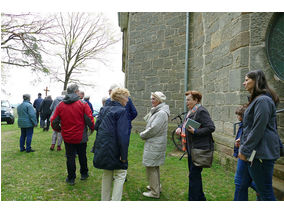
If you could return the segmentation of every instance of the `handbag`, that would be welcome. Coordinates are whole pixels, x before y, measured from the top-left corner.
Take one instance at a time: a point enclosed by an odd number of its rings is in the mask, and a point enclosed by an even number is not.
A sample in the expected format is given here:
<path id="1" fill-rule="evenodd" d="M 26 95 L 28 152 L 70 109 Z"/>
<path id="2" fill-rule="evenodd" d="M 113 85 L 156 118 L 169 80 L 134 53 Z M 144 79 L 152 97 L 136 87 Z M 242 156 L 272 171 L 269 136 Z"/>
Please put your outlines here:
<path id="1" fill-rule="evenodd" d="M 212 166 L 213 158 L 214 149 L 205 150 L 194 148 L 192 147 L 190 151 L 191 155 L 191 158 L 194 165 L 198 167 L 206 168 L 210 168 Z"/>
<path id="2" fill-rule="evenodd" d="M 195 149 L 193 144 L 191 148 L 190 149 L 190 153 L 193 164 L 198 167 L 205 168 L 210 168 L 212 165 L 213 161 L 214 145 L 213 146 L 214 141 L 211 134 L 211 140 L 209 141 L 210 147 L 210 148 L 206 150 L 196 148 Z M 194 119 L 195 121 L 196 114 L 194 115 Z"/>

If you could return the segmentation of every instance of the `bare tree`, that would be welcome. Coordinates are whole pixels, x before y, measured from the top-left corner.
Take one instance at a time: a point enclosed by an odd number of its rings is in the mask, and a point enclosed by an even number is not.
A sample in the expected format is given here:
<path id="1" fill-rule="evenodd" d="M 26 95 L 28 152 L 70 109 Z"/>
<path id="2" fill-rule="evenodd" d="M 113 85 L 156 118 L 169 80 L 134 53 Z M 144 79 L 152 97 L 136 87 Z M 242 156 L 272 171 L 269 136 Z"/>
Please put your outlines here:
<path id="1" fill-rule="evenodd" d="M 44 52 L 43 43 L 52 41 L 48 38 L 51 36 L 49 30 L 54 27 L 52 22 L 54 20 L 47 18 L 42 18 L 34 14 L 29 13 L 25 14 L 13 14 L 1 13 L 1 48 L 2 54 L 1 59 L 1 63 L 5 65 L 10 65 L 24 67 L 30 67 L 34 70 L 40 70 L 44 72 L 48 72 L 48 69 L 45 65 L 42 58 L 42 53 Z"/>
<path id="2" fill-rule="evenodd" d="M 94 60 L 99 61 L 104 63 L 103 54 L 109 46 L 114 44 L 120 40 L 116 39 L 114 32 L 109 29 L 107 24 L 102 14 L 76 13 L 72 13 L 64 14 L 60 13 L 60 15 L 56 17 L 57 23 L 60 29 L 60 32 L 56 40 L 57 44 L 57 48 L 60 48 L 61 52 L 56 54 L 62 59 L 64 72 L 59 72 L 55 75 L 58 81 L 65 83 L 63 89 L 66 90 L 68 82 L 76 82 L 81 84 L 85 84 L 78 78 L 74 78 L 75 74 L 79 75 L 86 71 L 91 71 L 88 69 L 86 69 L 86 62 Z"/>

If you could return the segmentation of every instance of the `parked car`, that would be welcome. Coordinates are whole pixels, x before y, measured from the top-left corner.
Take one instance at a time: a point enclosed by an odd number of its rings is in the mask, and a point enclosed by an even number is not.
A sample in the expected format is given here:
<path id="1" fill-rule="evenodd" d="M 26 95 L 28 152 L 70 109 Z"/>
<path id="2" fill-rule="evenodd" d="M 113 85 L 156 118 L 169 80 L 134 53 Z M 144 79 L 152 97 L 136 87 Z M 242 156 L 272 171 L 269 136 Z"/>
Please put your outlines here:
<path id="1" fill-rule="evenodd" d="M 1 122 L 4 121 L 8 123 L 6 124 L 14 124 L 15 119 L 14 117 L 13 108 L 15 108 L 11 106 L 8 100 L 1 100 Z"/>

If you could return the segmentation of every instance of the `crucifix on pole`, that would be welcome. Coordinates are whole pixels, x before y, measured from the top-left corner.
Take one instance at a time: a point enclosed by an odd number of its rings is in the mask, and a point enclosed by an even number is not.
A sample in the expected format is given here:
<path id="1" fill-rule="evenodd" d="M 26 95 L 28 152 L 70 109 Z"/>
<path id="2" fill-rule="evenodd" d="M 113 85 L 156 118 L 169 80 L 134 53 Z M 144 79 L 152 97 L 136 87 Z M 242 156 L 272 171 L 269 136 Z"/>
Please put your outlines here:
<path id="1" fill-rule="evenodd" d="M 44 90 L 46 94 L 47 97 L 47 92 L 51 90 L 48 90 L 48 88 L 47 86 L 45 90 L 44 88 Z"/>

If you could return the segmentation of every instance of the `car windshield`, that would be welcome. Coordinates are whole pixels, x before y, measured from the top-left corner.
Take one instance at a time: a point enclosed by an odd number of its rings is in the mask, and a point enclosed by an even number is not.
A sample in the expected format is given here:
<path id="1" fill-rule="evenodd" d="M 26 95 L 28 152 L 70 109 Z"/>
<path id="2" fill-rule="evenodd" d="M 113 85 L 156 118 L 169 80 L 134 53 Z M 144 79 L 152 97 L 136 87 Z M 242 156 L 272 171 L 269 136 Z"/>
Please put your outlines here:
<path id="1" fill-rule="evenodd" d="M 9 102 L 4 100 L 5 101 L 1 101 L 1 107 L 10 107 L 10 106 Z"/>

